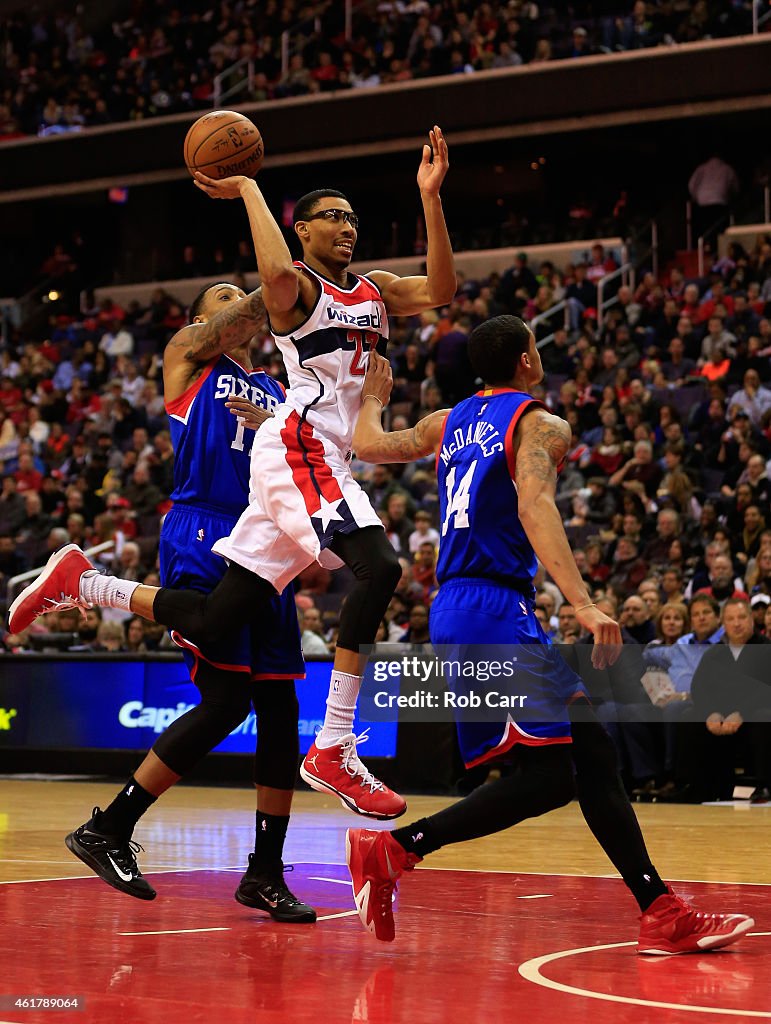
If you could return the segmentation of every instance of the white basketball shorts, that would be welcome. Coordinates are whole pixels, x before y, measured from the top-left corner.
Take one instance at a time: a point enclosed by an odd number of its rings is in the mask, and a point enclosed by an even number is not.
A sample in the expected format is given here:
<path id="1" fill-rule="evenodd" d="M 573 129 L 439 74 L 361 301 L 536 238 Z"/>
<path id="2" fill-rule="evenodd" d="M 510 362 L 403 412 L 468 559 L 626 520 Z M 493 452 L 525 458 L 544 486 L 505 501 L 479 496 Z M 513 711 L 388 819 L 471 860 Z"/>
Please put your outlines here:
<path id="1" fill-rule="evenodd" d="M 315 559 L 330 568 L 343 564 L 327 548 L 337 533 L 349 533 L 362 527 L 383 525 L 368 499 L 353 477 L 344 453 L 319 434 L 291 408 L 280 405 L 274 417 L 262 425 L 253 447 L 251 459 L 250 504 L 242 514 L 229 536 L 217 541 L 212 549 L 215 553 L 248 569 L 268 581 L 280 592 Z"/>

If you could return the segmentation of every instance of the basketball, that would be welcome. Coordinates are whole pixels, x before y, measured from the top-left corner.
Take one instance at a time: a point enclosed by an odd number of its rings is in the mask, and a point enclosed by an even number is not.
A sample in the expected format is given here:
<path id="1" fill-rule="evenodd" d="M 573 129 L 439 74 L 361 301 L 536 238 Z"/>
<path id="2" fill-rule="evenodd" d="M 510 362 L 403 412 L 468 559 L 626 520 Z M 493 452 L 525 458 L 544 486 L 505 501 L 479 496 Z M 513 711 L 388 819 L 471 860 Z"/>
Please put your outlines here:
<path id="1" fill-rule="evenodd" d="M 244 115 L 234 111 L 218 110 L 205 114 L 190 127 L 184 142 L 184 161 L 191 174 L 198 170 L 215 180 L 236 175 L 254 176 L 262 166 L 264 154 L 262 137 L 257 127 Z"/>

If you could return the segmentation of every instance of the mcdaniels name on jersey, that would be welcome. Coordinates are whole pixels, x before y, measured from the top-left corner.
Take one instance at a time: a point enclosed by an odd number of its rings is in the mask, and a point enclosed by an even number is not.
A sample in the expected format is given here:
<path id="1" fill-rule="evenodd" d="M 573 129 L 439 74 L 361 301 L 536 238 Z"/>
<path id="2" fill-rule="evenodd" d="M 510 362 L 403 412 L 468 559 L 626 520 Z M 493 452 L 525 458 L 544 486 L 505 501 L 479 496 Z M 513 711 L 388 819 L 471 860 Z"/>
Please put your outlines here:
<path id="1" fill-rule="evenodd" d="M 446 467 L 453 455 L 468 445 L 474 444 L 478 445 L 484 458 L 488 458 L 504 451 L 504 442 L 499 430 L 492 424 L 483 420 L 469 425 L 465 431 L 461 428 L 455 428 L 450 439 L 444 438 L 439 458 Z"/>

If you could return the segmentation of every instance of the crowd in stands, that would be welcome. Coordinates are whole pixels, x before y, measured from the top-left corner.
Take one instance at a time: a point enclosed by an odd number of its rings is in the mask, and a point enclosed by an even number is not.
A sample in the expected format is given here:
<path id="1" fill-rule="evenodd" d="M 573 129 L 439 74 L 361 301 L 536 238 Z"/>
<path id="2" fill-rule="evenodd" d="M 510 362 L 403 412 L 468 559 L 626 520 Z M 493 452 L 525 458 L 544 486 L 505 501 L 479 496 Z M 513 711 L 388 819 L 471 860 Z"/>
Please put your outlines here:
<path id="1" fill-rule="evenodd" d="M 771 237 L 762 235 L 749 253 L 735 243 L 702 280 L 688 279 L 675 265 L 658 280 L 650 273 L 618 290 L 616 302 L 598 325 L 596 284 L 615 265 L 611 256 L 595 245 L 589 263 L 557 268 L 548 262 L 532 267 L 523 253 L 504 274 L 473 281 L 460 274 L 457 296 L 447 309 L 392 321 L 390 353 L 395 381 L 389 415 L 391 429 L 406 428 L 431 410 L 455 403 L 479 388 L 467 358 L 467 338 L 475 325 L 493 314 L 514 313 L 529 319 L 564 297 L 569 315 L 540 323 L 537 333 L 554 335 L 541 351 L 547 377 L 536 393 L 573 427 L 573 442 L 559 483 L 558 500 L 578 565 L 596 601 L 622 623 L 626 643 L 645 651 L 647 674 L 666 674 L 672 687 L 656 690 L 666 729 L 687 700 L 698 657 L 722 632 L 728 610 L 743 602 L 756 637 L 771 634 Z M 115 542 L 101 560 L 125 577 L 157 584 L 157 548 L 161 522 L 173 489 L 173 454 L 163 402 L 162 351 L 167 340 L 186 320 L 186 310 L 159 288 L 144 307 L 136 302 L 124 309 L 108 298 L 79 316 L 55 318 L 42 345 L 16 338 L 0 355 L 0 599 L 10 578 L 44 562 L 51 551 L 72 540 L 85 546 Z M 428 642 L 428 610 L 437 588 L 438 494 L 432 458 L 406 466 L 353 464 L 399 555 L 403 573 L 377 639 L 422 645 Z M 112 610 L 80 622 L 68 612 L 40 619 L 26 635 L 2 637 L 6 651 L 44 648 L 47 634 L 67 634 L 65 647 L 100 650 L 154 650 L 169 645 L 163 629 Z M 297 602 L 308 656 L 333 652 L 338 612 L 348 584 L 345 570 L 334 575 L 314 564 L 297 580 Z M 642 795 L 680 785 L 673 741 L 651 733 L 650 722 L 630 722 L 617 735 L 631 785 Z M 551 582 L 538 576 L 537 614 L 556 641 L 582 643 L 575 615 Z M 606 679 L 592 695 L 616 716 L 619 703 L 633 717 L 635 708 L 653 706 L 640 671 L 635 684 L 620 697 Z M 285 382 L 283 362 L 270 337 L 259 339 L 258 361 Z M 636 727 L 649 739 L 630 741 Z"/>
<path id="2" fill-rule="evenodd" d="M 0 22 L 0 138 L 83 129 L 91 126 L 201 109 L 212 106 L 215 77 L 244 57 L 254 61 L 254 85 L 237 100 L 263 101 L 318 92 L 374 86 L 444 74 L 463 74 L 559 59 L 577 59 L 592 54 L 676 44 L 752 32 L 751 0 L 575 0 L 569 6 L 530 0 L 487 2 L 451 0 L 385 0 L 355 4 L 352 30 L 346 39 L 343 4 L 327 0 L 302 4 L 292 0 L 190 0 L 183 5 L 169 0 L 138 0 L 107 7 L 74 7 L 69 11 L 20 8 Z M 282 68 L 282 35 L 290 32 L 290 57 Z"/>

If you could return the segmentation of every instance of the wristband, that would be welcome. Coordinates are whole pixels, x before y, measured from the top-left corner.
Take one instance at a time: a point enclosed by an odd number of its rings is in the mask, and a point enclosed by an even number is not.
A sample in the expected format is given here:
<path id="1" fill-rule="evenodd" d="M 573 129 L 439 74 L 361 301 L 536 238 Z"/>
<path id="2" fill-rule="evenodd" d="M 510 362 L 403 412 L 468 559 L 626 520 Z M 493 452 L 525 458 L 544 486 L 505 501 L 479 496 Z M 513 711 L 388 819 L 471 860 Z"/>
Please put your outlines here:
<path id="1" fill-rule="evenodd" d="M 384 409 L 384 403 L 376 396 L 372 394 L 368 394 L 370 395 L 363 396 L 362 401 L 363 402 L 369 399 L 372 399 L 378 402 L 381 408 L 381 410 Z"/>
<path id="2" fill-rule="evenodd" d="M 596 607 L 596 602 L 589 602 L 587 603 L 575 608 L 575 612 L 579 612 L 591 607 Z"/>

